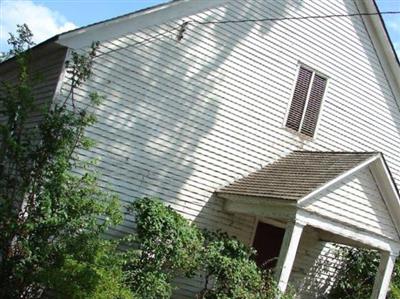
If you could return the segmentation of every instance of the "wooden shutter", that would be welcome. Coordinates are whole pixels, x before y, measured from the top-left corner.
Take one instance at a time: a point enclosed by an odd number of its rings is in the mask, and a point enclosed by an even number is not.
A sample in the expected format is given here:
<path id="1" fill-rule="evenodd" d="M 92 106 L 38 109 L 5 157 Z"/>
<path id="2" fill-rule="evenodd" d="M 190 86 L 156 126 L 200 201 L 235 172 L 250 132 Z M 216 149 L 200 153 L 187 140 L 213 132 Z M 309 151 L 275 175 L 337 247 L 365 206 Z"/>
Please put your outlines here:
<path id="1" fill-rule="evenodd" d="M 301 133 L 311 137 L 314 135 L 319 115 L 321 108 L 322 101 L 325 90 L 326 84 L 326 79 L 318 75 L 315 75 L 313 81 L 305 114 L 301 130 Z"/>
<path id="2" fill-rule="evenodd" d="M 287 127 L 298 131 L 299 129 L 303 114 L 311 78 L 312 76 L 312 72 L 302 67 L 301 66 L 298 76 L 290 108 L 286 124 Z"/>

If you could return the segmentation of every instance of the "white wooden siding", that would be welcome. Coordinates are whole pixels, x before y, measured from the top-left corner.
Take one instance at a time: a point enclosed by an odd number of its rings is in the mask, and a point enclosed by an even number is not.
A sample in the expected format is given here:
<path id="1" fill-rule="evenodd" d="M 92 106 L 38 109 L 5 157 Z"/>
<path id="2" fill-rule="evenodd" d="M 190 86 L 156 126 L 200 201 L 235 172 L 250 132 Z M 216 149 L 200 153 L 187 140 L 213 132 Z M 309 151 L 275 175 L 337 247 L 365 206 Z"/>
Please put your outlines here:
<path id="1" fill-rule="evenodd" d="M 91 152 L 82 151 L 83 157 L 100 157 L 99 168 L 104 186 L 119 194 L 124 204 L 143 196 L 158 196 L 188 218 L 203 226 L 223 229 L 249 243 L 255 227 L 253 217 L 226 214 L 222 210 L 222 203 L 211 196 L 215 190 L 259 168 L 296 149 L 334 151 L 380 151 L 384 153 L 396 182 L 400 183 L 400 162 L 398 151 L 400 140 L 400 113 L 368 35 L 360 17 L 218 24 L 214 25 L 189 24 L 180 42 L 176 41 L 176 31 L 158 36 L 187 20 L 210 21 L 219 20 L 356 13 L 357 9 L 352 1 L 270 1 L 254 0 L 245 2 L 229 1 L 220 7 L 113 39 L 102 43 L 94 67 L 94 74 L 90 82 L 76 92 L 77 100 L 84 102 L 88 90 L 96 90 L 108 98 L 97 111 L 98 123 L 87 132 L 98 142 Z M 303 140 L 283 127 L 297 68 L 299 63 L 303 63 L 328 76 L 330 81 L 316 138 L 312 140 Z M 339 190 L 336 194 L 351 199 L 354 219 L 370 219 L 375 230 L 387 220 L 377 220 L 379 209 L 374 211 L 362 192 L 375 192 L 357 180 Z M 181 289 L 177 296 L 186 297 L 197 288 L 195 279 L 181 284 Z M 118 235 L 133 228 L 132 218 L 113 232 Z M 62 89 L 64 93 L 69 89 L 66 80 Z M 327 197 L 326 204 L 334 203 Z M 388 228 L 388 237 L 394 232 Z M 151 35 L 155 38 L 145 42 Z"/>
<path id="2" fill-rule="evenodd" d="M 328 294 L 337 275 L 340 267 L 340 263 L 337 258 L 337 250 L 334 244 L 325 242 L 319 240 L 318 232 L 311 228 L 306 227 L 301 238 L 295 261 L 289 283 L 289 285 L 297 291 L 297 298 L 306 299 L 324 298 Z"/>
<path id="3" fill-rule="evenodd" d="M 343 181 L 330 187 L 326 190 L 313 198 L 302 203 L 306 210 L 310 211 L 341 222 L 346 223 L 359 229 L 366 230 L 395 240 L 398 238 L 395 226 L 390 216 L 389 212 L 381 195 L 370 170 L 368 168 L 349 177 Z"/>
<path id="4" fill-rule="evenodd" d="M 49 51 L 39 49 L 39 51 L 33 53 L 29 66 L 33 76 L 38 76 L 39 82 L 34 87 L 32 91 L 36 101 L 37 109 L 30 116 L 26 124 L 26 128 L 32 128 L 38 123 L 42 115 L 42 110 L 46 105 L 50 105 L 54 95 L 60 76 L 63 66 L 64 60 L 66 53 L 66 48 L 59 47 L 49 53 Z M 7 82 L 14 85 L 18 79 L 18 74 L 15 62 L 13 60 L 8 62 L 4 62 L 0 69 L 0 82 Z M 5 115 L 0 115 L 0 123 L 5 121 Z"/>

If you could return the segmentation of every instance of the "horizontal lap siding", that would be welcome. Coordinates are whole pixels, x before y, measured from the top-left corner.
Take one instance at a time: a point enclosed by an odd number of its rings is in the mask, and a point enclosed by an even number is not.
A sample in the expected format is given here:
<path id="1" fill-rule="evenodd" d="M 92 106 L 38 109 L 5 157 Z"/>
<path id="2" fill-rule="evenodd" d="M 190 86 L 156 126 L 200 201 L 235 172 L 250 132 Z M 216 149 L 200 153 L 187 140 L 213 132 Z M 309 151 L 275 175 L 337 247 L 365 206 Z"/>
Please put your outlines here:
<path id="1" fill-rule="evenodd" d="M 358 173 L 342 182 L 330 187 L 321 194 L 310 200 L 305 201 L 302 205 L 308 210 L 332 219 L 340 221 L 344 223 L 349 224 L 363 230 L 368 230 L 385 237 L 396 239 L 397 233 L 387 208 L 371 173 L 368 169 Z"/>
<path id="2" fill-rule="evenodd" d="M 126 204 L 141 196 L 155 196 L 160 197 L 189 219 L 197 222 L 202 226 L 223 229 L 250 243 L 255 226 L 253 217 L 226 214 L 222 210 L 222 202 L 212 196 L 214 191 L 296 149 L 351 151 L 383 151 L 396 180 L 400 182 L 400 161 L 398 157 L 400 114 L 361 19 L 357 17 L 272 22 L 213 24 L 204 25 L 189 23 L 181 41 L 176 41 L 177 32 L 173 31 L 160 38 L 159 34 L 181 24 L 182 20 L 156 26 L 102 43 L 93 68 L 93 78 L 75 93 L 78 103 L 85 102 L 88 90 L 96 90 L 107 98 L 97 111 L 98 123 L 87 131 L 98 143 L 91 152 L 82 151 L 82 156 L 88 158 L 99 157 L 99 169 L 102 174 L 101 183 L 119 194 L 122 200 Z M 329 81 L 321 119 L 316 138 L 306 142 L 284 128 L 284 119 L 287 111 L 299 61 L 327 76 Z M 351 1 L 308 1 L 296 2 L 254 0 L 245 2 L 230 1 L 223 6 L 183 18 L 189 20 L 206 21 L 310 15 L 355 13 L 357 9 Z M 374 232 L 383 227 L 392 234 L 384 207 L 375 204 L 375 215 L 363 196 L 376 193 L 375 186 L 364 186 L 358 181 L 323 199 L 319 204 L 332 207 L 333 212 L 350 197 L 349 213 L 354 213 L 354 219 L 364 219 Z M 181 290 L 177 296 L 186 297 L 200 286 L 194 281 L 180 281 Z M 135 226 L 130 218 L 113 233 L 119 235 Z M 64 95 L 68 90 L 67 80 L 62 89 Z M 151 36 L 159 36 L 144 43 Z"/>
<path id="3" fill-rule="evenodd" d="M 62 48 L 42 56 L 34 52 L 30 64 L 29 63 L 31 73 L 33 78 L 38 77 L 38 82 L 33 85 L 32 93 L 35 100 L 35 110 L 31 112 L 26 122 L 26 129 L 30 130 L 34 129 L 43 117 L 43 109 L 49 106 L 54 96 L 63 66 L 66 50 Z M 7 82 L 14 85 L 18 80 L 18 73 L 14 63 L 12 61 L 13 67 L 9 67 L 6 62 L 3 67 L 0 67 L 0 82 Z M 0 115 L 0 123 L 6 121 L 5 115 Z"/>
<path id="4" fill-rule="evenodd" d="M 317 233 L 311 228 L 306 228 L 303 232 L 299 245 L 289 282 L 289 285 L 296 290 L 298 294 L 298 298 L 307 299 L 324 298 L 328 294 L 337 275 L 340 264 L 337 259 L 336 249 L 332 243 L 320 241 Z"/>

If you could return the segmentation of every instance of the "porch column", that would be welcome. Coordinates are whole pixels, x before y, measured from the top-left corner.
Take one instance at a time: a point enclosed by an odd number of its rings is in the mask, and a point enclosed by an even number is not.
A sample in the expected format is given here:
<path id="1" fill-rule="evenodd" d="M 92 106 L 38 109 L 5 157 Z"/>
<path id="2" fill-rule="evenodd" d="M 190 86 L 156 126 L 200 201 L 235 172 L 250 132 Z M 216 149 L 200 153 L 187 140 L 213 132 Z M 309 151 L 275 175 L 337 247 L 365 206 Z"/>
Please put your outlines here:
<path id="1" fill-rule="evenodd" d="M 277 280 L 278 284 L 278 289 L 283 293 L 285 292 L 293 265 L 297 251 L 298 246 L 304 226 L 304 224 L 297 222 L 289 222 L 286 227 L 284 236 L 282 244 L 279 255 L 275 276 Z"/>
<path id="2" fill-rule="evenodd" d="M 380 255 L 380 262 L 377 274 L 375 278 L 372 295 L 371 294 L 371 299 L 385 299 L 389 286 L 393 269 L 397 255 L 390 252 L 382 251 Z"/>

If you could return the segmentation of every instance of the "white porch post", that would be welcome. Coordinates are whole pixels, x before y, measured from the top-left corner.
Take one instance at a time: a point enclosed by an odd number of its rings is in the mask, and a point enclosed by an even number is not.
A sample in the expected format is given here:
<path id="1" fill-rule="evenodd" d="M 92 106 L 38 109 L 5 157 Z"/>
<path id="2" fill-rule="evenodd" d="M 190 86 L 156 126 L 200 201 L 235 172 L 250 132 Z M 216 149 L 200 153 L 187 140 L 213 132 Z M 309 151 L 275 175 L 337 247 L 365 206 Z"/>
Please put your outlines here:
<path id="1" fill-rule="evenodd" d="M 298 246 L 304 226 L 305 225 L 298 222 L 289 222 L 286 227 L 284 237 L 280 251 L 275 276 L 277 280 L 279 290 L 283 293 L 286 289 L 297 251 Z"/>
<path id="2" fill-rule="evenodd" d="M 385 299 L 388 290 L 391 277 L 395 262 L 397 255 L 389 252 L 383 251 L 380 256 L 380 262 L 377 274 L 375 278 L 372 295 L 371 294 L 371 299 Z"/>

